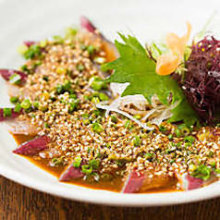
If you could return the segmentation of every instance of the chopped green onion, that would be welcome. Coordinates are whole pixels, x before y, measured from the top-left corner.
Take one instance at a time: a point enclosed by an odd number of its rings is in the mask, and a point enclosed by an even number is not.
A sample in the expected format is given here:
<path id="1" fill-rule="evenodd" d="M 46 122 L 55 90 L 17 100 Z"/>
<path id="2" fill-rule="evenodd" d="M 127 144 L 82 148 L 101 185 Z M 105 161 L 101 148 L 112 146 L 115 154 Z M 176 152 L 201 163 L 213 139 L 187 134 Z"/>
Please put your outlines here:
<path id="1" fill-rule="evenodd" d="M 178 129 L 174 129 L 176 130 L 174 131 L 177 137 L 181 137 L 181 130 L 177 128 Z"/>
<path id="2" fill-rule="evenodd" d="M 137 114 L 133 116 L 135 117 L 134 118 L 138 120 L 142 119 L 141 118 L 141 115 Z"/>
<path id="3" fill-rule="evenodd" d="M 186 136 L 184 139 L 184 141 L 189 143 L 192 144 L 195 142 L 195 138 L 192 136 Z"/>
<path id="4" fill-rule="evenodd" d="M 103 113 L 99 110 L 97 109 L 93 111 L 93 113 L 95 116 L 99 116 Z"/>
<path id="5" fill-rule="evenodd" d="M 190 172 L 194 172 L 192 171 L 196 170 L 197 166 L 196 168 L 196 165 L 192 164 L 190 164 L 188 169 L 189 171 Z"/>
<path id="6" fill-rule="evenodd" d="M 12 97 L 11 96 L 10 101 L 11 103 L 16 104 L 19 100 L 20 99 L 16 96 Z"/>
<path id="7" fill-rule="evenodd" d="M 85 68 L 83 64 L 78 64 L 76 67 L 78 71 L 82 72 Z"/>
<path id="8" fill-rule="evenodd" d="M 48 106 L 46 105 L 39 105 L 39 108 L 37 108 L 41 111 L 46 112 L 48 110 Z"/>
<path id="9" fill-rule="evenodd" d="M 162 125 L 159 127 L 159 131 L 163 133 L 167 131 L 167 128 Z"/>
<path id="10" fill-rule="evenodd" d="M 107 88 L 107 86 L 105 81 L 98 77 L 92 77 L 90 80 L 92 89 L 94 89 L 96 91 L 101 91 L 99 90 L 103 89 Z"/>
<path id="11" fill-rule="evenodd" d="M 128 129 L 132 129 L 133 126 L 130 120 L 127 120 L 124 125 L 124 127 Z"/>
<path id="12" fill-rule="evenodd" d="M 99 98 L 101 101 L 105 101 L 109 100 L 109 98 L 106 94 L 102 93 L 99 93 Z"/>
<path id="13" fill-rule="evenodd" d="M 71 94 L 75 93 L 74 92 L 71 87 L 71 82 L 68 80 L 66 80 L 63 85 L 59 84 L 56 86 L 56 93 L 59 95 L 64 93 L 67 92 Z"/>
<path id="14" fill-rule="evenodd" d="M 211 170 L 208 166 L 204 165 L 201 165 L 197 167 L 191 174 L 193 177 L 205 180 L 208 180 L 210 178 L 211 174 Z"/>
<path id="15" fill-rule="evenodd" d="M 76 110 L 77 107 L 79 103 L 79 101 L 80 100 L 76 99 L 72 101 L 71 101 L 69 105 L 69 113 L 71 113 L 75 110 Z"/>
<path id="16" fill-rule="evenodd" d="M 33 71 L 34 70 L 43 63 L 41 61 L 37 61 L 33 63 L 32 66 Z"/>
<path id="17" fill-rule="evenodd" d="M 91 101 L 91 102 L 96 104 L 100 102 L 100 101 L 98 97 L 93 97 Z"/>
<path id="18" fill-rule="evenodd" d="M 53 157 L 52 162 L 55 166 L 59 165 L 63 163 L 63 159 L 61 158 L 54 158 Z"/>
<path id="19" fill-rule="evenodd" d="M 68 80 L 67 79 L 64 83 L 63 88 L 65 91 L 70 91 L 71 87 L 71 82 Z"/>
<path id="20" fill-rule="evenodd" d="M 111 121 L 115 123 L 117 123 L 118 120 L 116 116 L 115 115 L 111 115 Z"/>
<path id="21" fill-rule="evenodd" d="M 211 149 L 211 152 L 210 150 L 208 156 L 211 157 L 215 154 L 214 153 Z"/>
<path id="22" fill-rule="evenodd" d="M 44 123 L 44 126 L 45 128 L 49 128 L 50 127 L 48 123 Z"/>
<path id="23" fill-rule="evenodd" d="M 73 162 L 73 167 L 78 168 L 80 167 L 82 159 L 81 157 L 76 157 Z"/>
<path id="24" fill-rule="evenodd" d="M 100 160 L 93 159 L 89 161 L 89 166 L 96 170 L 98 169 L 100 164 Z"/>
<path id="25" fill-rule="evenodd" d="M 48 82 L 49 78 L 48 76 L 43 76 L 43 80 L 47 82 Z"/>
<path id="26" fill-rule="evenodd" d="M 96 122 L 92 124 L 92 128 L 94 132 L 99 133 L 100 133 L 104 130 L 103 129 L 102 125 Z"/>
<path id="27" fill-rule="evenodd" d="M 41 48 L 45 48 L 47 46 L 48 42 L 47 40 L 44 40 L 40 41 L 40 46 Z"/>
<path id="28" fill-rule="evenodd" d="M 58 94 L 62 94 L 64 92 L 63 87 L 62 85 L 58 84 L 56 88 L 57 95 Z"/>
<path id="29" fill-rule="evenodd" d="M 140 146 L 141 142 L 141 138 L 139 136 L 135 136 L 133 140 L 133 145 L 137 147 Z"/>
<path id="30" fill-rule="evenodd" d="M 39 107 L 39 102 L 37 101 L 36 100 L 33 104 L 33 105 L 37 110 Z"/>
<path id="31" fill-rule="evenodd" d="M 220 174 L 220 169 L 215 169 L 216 174 Z"/>
<path id="32" fill-rule="evenodd" d="M 93 172 L 93 168 L 88 165 L 82 165 L 82 172 L 87 175 L 91 174 Z"/>
<path id="33" fill-rule="evenodd" d="M 168 137 L 169 140 L 172 140 L 173 139 L 173 135 L 171 134 L 169 134 Z"/>
<path id="34" fill-rule="evenodd" d="M 6 117 L 10 117 L 12 114 L 12 109 L 10 108 L 4 108 L 3 111 L 3 116 Z"/>
<path id="35" fill-rule="evenodd" d="M 65 31 L 65 36 L 66 38 L 70 38 L 71 39 L 72 38 L 77 34 L 78 30 L 76 28 L 68 27 Z"/>
<path id="36" fill-rule="evenodd" d="M 126 162 L 122 159 L 119 159 L 115 161 L 116 163 L 119 167 L 123 167 L 125 163 Z"/>
<path id="37" fill-rule="evenodd" d="M 25 99 L 23 102 L 22 100 L 21 107 L 26 110 L 31 108 L 32 104 L 31 106 L 31 103 L 29 99 Z"/>
<path id="38" fill-rule="evenodd" d="M 153 158 L 154 154 L 152 153 L 148 153 L 150 152 L 147 153 L 143 156 L 147 159 L 149 159 Z"/>
<path id="39" fill-rule="evenodd" d="M 22 71 L 27 73 L 28 75 L 30 72 L 30 70 L 26 64 L 24 66 L 23 64 L 20 68 Z"/>
<path id="40" fill-rule="evenodd" d="M 69 97 L 71 99 L 76 99 L 77 98 L 76 94 L 70 94 Z"/>
<path id="41" fill-rule="evenodd" d="M 41 55 L 42 51 L 41 53 L 41 49 L 40 46 L 35 44 L 36 45 L 31 45 L 24 54 L 23 53 L 25 59 L 32 59 Z"/>
<path id="42" fill-rule="evenodd" d="M 28 48 L 25 44 L 21 44 L 23 45 L 18 46 L 17 51 L 20 55 L 24 55 L 28 49 Z"/>
<path id="43" fill-rule="evenodd" d="M 213 161 L 209 163 L 211 167 L 215 168 L 216 167 L 216 163 L 217 162 Z"/>
<path id="44" fill-rule="evenodd" d="M 21 76 L 20 75 L 15 73 L 16 74 L 11 75 L 9 79 L 9 82 L 12 84 L 20 84 L 21 82 Z"/>
<path id="45" fill-rule="evenodd" d="M 67 71 L 68 70 L 62 67 L 58 67 L 56 70 L 57 73 L 61 75 L 61 74 L 65 74 Z"/>
<path id="46" fill-rule="evenodd" d="M 93 45 L 89 45 L 87 48 L 87 52 L 91 55 L 95 52 L 95 47 Z"/>
<path id="47" fill-rule="evenodd" d="M 64 40 L 62 36 L 56 35 L 52 37 L 54 38 L 52 39 L 56 42 L 55 43 L 61 44 L 64 43 Z"/>
<path id="48" fill-rule="evenodd" d="M 14 112 L 19 113 L 21 111 L 21 107 L 20 103 L 17 103 L 14 109 Z"/>

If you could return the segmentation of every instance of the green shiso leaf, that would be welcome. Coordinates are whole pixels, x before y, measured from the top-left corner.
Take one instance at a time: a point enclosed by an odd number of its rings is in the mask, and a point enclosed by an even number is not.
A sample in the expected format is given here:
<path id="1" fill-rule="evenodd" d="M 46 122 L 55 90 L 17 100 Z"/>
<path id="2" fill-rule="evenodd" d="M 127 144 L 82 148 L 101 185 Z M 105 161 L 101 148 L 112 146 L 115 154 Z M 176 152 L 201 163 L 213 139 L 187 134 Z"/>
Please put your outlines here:
<path id="1" fill-rule="evenodd" d="M 178 85 L 176 81 L 169 76 L 160 76 L 155 72 L 156 64 L 153 60 L 149 58 L 144 48 L 135 37 L 129 35 L 127 36 L 119 34 L 124 43 L 120 43 L 119 41 L 115 40 L 115 45 L 118 50 L 120 54 L 119 58 L 112 62 L 102 65 L 102 71 L 114 70 L 114 73 L 106 80 L 109 82 L 125 83 L 128 82 L 130 83 L 123 93 L 122 96 L 138 94 L 144 95 L 146 99 L 150 102 L 152 97 L 156 95 L 162 103 L 168 106 L 175 103 L 177 104 L 172 110 L 173 115 L 169 120 L 170 122 L 183 121 L 186 125 L 191 125 L 198 121 L 197 116 L 194 111 L 188 103 L 181 89 Z M 169 98 L 172 94 L 172 103 L 169 103 Z"/>

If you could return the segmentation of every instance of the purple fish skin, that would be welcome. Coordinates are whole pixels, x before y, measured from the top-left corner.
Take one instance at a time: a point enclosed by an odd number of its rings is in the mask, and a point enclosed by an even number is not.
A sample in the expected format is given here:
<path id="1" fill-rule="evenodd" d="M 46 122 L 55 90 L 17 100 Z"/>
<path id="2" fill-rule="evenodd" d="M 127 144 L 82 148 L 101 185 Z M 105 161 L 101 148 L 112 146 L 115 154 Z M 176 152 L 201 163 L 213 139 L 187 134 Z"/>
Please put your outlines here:
<path id="1" fill-rule="evenodd" d="M 35 138 L 20 145 L 18 148 L 13 151 L 13 153 L 29 156 L 31 156 L 35 155 L 41 151 L 42 151 L 48 148 L 48 143 L 50 142 L 50 138 L 46 136 L 40 136 L 36 138 Z"/>
<path id="2" fill-rule="evenodd" d="M 7 120 L 8 120 L 18 117 L 22 112 L 23 111 L 18 112 L 14 112 L 14 110 L 15 109 L 11 108 L 11 116 L 4 117 L 3 108 L 0 108 L 0 122 Z"/>
<path id="3" fill-rule="evenodd" d="M 8 81 L 10 80 L 10 76 L 14 75 L 12 74 L 17 74 L 21 76 L 21 82 L 24 83 L 26 82 L 27 76 L 24 72 L 16 70 L 8 69 L 0 69 L 0 75 L 7 81 Z"/>
<path id="4" fill-rule="evenodd" d="M 59 181 L 67 181 L 80 178 L 84 176 L 84 175 L 81 170 L 81 168 L 77 168 L 73 167 L 73 166 L 71 163 L 61 175 L 59 179 Z"/>
<path id="5" fill-rule="evenodd" d="M 124 193 L 134 193 L 139 191 L 143 184 L 145 177 L 145 175 L 143 174 L 139 174 L 135 171 L 134 171 L 130 173 L 127 179 L 121 192 Z"/>

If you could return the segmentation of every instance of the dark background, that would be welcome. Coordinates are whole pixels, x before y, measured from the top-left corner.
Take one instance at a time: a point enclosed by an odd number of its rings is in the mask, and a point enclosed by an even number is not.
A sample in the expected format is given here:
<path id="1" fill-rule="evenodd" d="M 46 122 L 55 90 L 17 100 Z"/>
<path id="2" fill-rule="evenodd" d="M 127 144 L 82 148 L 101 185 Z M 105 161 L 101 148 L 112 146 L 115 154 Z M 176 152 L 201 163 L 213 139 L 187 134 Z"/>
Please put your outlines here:
<path id="1" fill-rule="evenodd" d="M 89 204 L 85 203 L 69 201 L 68 200 L 56 197 L 30 189 L 8 180 L 0 176 L 0 220 L 27 220 L 31 219 L 42 220 L 46 219 L 51 220 L 61 219 L 92 220 L 100 219 L 105 220 L 111 219 L 116 220 L 121 220 L 125 219 L 128 220 L 132 219 L 139 220 L 152 220 L 156 219 L 161 220 L 173 219 L 178 220 L 184 219 L 185 220 L 220 220 L 220 198 L 205 201 L 201 202 L 182 205 L 158 207 L 140 208 L 133 208 L 113 207 Z"/>

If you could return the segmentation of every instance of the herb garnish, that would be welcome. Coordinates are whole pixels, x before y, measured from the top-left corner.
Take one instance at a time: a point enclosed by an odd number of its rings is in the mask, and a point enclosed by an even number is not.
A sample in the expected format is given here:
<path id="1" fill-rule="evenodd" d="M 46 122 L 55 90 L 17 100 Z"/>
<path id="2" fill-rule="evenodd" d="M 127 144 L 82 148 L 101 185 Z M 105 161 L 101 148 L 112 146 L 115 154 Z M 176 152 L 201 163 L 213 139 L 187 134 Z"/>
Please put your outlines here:
<path id="1" fill-rule="evenodd" d="M 181 89 L 178 85 L 176 81 L 169 76 L 160 76 L 155 72 L 156 65 L 154 61 L 148 56 L 145 50 L 135 37 L 130 36 L 126 36 L 119 34 L 124 43 L 120 43 L 116 39 L 115 44 L 120 54 L 120 58 L 112 62 L 102 65 L 102 71 L 114 70 L 114 72 L 107 81 L 112 82 L 124 83 L 129 82 L 130 84 L 125 90 L 121 96 L 140 94 L 144 95 L 147 100 L 151 103 L 151 99 L 155 94 L 163 104 L 168 105 L 176 103 L 176 106 L 171 110 L 173 114 L 169 120 L 169 122 L 183 121 L 187 124 L 193 124 L 198 121 L 198 119 L 195 113 L 188 103 Z M 172 94 L 172 103 L 169 102 L 169 98 Z"/>

